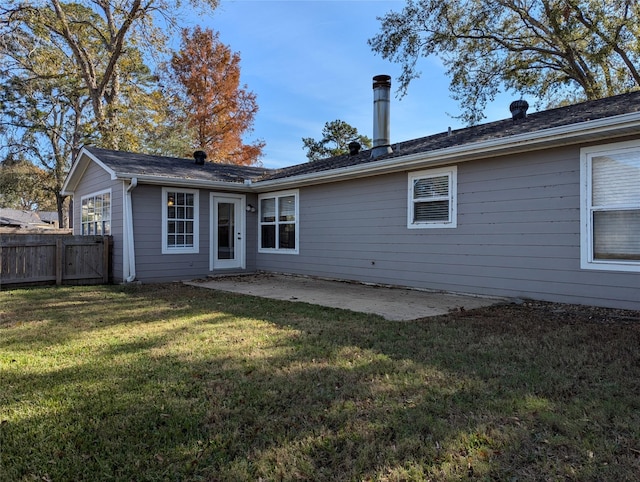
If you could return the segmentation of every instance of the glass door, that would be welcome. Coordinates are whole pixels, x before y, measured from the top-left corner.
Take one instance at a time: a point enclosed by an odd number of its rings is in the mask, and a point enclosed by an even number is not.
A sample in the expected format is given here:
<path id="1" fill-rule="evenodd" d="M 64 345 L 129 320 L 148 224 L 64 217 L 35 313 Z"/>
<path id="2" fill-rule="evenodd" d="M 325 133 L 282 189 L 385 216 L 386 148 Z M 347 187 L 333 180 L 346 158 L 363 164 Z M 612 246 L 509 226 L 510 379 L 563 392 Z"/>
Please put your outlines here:
<path id="1" fill-rule="evenodd" d="M 213 195 L 212 210 L 212 247 L 211 251 L 212 255 L 212 269 L 223 269 L 244 268 L 244 220 L 242 208 L 242 197 L 220 196 Z"/>

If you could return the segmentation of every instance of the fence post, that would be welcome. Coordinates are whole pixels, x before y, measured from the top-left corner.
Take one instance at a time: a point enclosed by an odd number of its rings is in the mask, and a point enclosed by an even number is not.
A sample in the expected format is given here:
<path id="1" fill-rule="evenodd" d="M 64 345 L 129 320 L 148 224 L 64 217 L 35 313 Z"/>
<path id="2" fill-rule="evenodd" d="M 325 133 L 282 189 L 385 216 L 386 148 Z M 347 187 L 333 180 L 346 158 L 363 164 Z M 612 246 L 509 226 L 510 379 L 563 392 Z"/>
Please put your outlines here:
<path id="1" fill-rule="evenodd" d="M 103 236 L 102 239 L 102 244 L 103 254 L 102 258 L 103 270 L 103 283 L 108 285 L 109 279 L 109 261 L 110 247 L 109 242 L 110 238 Z"/>
<path id="2" fill-rule="evenodd" d="M 56 254 L 55 258 L 56 274 L 56 285 L 60 285 L 62 284 L 64 265 L 64 243 L 62 238 L 58 237 L 56 240 Z"/>

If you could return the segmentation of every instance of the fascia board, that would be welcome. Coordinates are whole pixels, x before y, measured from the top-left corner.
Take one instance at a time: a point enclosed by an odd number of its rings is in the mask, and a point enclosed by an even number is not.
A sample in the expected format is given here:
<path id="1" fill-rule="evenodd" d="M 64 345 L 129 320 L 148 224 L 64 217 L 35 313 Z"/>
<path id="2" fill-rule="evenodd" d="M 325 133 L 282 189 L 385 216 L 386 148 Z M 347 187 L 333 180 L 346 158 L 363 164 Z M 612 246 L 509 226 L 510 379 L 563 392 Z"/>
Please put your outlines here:
<path id="1" fill-rule="evenodd" d="M 72 166 L 72 167 L 65 180 L 61 189 L 61 194 L 67 196 L 72 195 L 76 188 L 80 178 L 88 166 L 88 162 L 84 161 L 85 157 L 96 163 L 98 165 L 109 174 L 112 180 L 116 180 L 116 172 L 103 163 L 100 159 L 95 156 L 83 147 L 78 154 L 75 161 Z"/>
<path id="2" fill-rule="evenodd" d="M 138 184 L 142 184 L 168 186 L 196 188 L 221 190 L 237 192 L 252 192 L 251 185 L 221 181 L 209 181 L 198 179 L 175 178 L 160 176 L 132 174 L 133 173 L 117 173 L 117 179 L 127 180 L 134 178 L 138 178 Z"/>
<path id="3" fill-rule="evenodd" d="M 590 140 L 607 135 L 612 138 L 630 134 L 630 129 L 640 133 L 640 113 L 636 112 L 607 118 L 594 120 L 501 138 L 487 140 L 433 151 L 421 152 L 395 158 L 337 169 L 272 180 L 254 182 L 252 186 L 257 193 L 275 189 L 284 189 L 289 187 L 344 180 L 429 166 L 435 166 L 451 162 L 464 162 L 486 157 L 491 154 L 498 155 L 528 151 L 577 143 L 586 139 Z"/>

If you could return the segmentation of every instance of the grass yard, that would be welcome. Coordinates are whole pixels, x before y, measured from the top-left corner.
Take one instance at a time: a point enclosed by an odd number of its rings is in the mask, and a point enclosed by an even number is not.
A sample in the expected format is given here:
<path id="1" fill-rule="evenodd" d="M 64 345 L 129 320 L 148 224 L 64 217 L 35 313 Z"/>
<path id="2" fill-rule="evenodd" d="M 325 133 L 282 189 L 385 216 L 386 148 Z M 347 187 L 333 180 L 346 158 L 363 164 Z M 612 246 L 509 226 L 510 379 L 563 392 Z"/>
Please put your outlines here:
<path id="1" fill-rule="evenodd" d="M 537 303 L 493 307 L 411 322 L 390 322 L 368 315 L 296 303 L 260 299 L 173 284 L 130 287 L 53 287 L 0 292 L 0 481 L 244 481 L 337 480 L 414 481 L 485 480 L 510 481 L 637 481 L 640 477 L 640 319 L 637 313 Z"/>

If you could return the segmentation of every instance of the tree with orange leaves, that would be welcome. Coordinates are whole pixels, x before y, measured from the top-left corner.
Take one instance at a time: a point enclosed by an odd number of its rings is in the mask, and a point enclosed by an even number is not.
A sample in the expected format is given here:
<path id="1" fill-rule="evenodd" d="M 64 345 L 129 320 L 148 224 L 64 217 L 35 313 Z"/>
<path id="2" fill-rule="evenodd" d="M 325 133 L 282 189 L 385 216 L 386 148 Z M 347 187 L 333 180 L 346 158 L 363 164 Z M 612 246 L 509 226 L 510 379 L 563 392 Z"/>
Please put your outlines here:
<path id="1" fill-rule="evenodd" d="M 192 134 L 191 148 L 206 151 L 208 161 L 244 165 L 258 164 L 264 145 L 264 141 L 256 141 L 251 144 L 244 144 L 242 135 L 252 131 L 254 118 L 258 110 L 255 94 L 248 91 L 246 85 L 240 86 L 240 56 L 220 41 L 218 32 L 197 27 L 192 31 L 183 29 L 181 50 L 172 56 L 170 74 L 180 88 L 184 112 L 183 120 Z"/>

